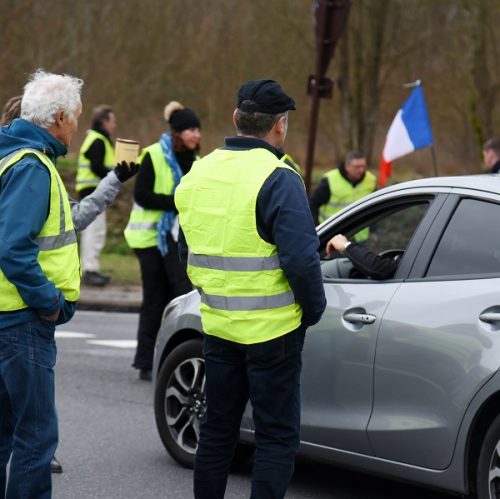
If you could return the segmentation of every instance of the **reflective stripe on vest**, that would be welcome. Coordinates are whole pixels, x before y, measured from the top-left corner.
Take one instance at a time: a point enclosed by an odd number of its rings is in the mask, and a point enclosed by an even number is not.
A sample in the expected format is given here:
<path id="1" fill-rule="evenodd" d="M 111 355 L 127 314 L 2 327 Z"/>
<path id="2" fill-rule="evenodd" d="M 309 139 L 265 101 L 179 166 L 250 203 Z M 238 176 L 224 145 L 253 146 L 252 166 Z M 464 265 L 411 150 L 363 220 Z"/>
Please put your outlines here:
<path id="1" fill-rule="evenodd" d="M 249 271 L 278 270 L 280 267 L 279 257 L 275 255 L 268 257 L 227 257 L 203 255 L 195 255 L 189 252 L 188 257 L 188 264 L 194 267 L 219 270 L 249 272 Z M 225 310 L 248 310 L 278 308 L 295 303 L 293 292 L 289 291 L 278 295 L 255 297 L 228 297 L 212 295 L 207 295 L 201 289 L 201 298 L 202 302 L 214 308 Z"/>
<path id="2" fill-rule="evenodd" d="M 280 268 L 279 263 L 279 259 L 277 255 L 266 257 L 229 257 L 202 255 L 195 255 L 189 252 L 188 257 L 188 265 L 211 269 L 234 271 L 249 271 L 272 270 L 276 270 Z"/>
<path id="3" fill-rule="evenodd" d="M 65 232 L 59 235 L 42 237 L 38 237 L 36 240 L 38 244 L 41 251 L 57 249 L 77 242 L 76 232 L 73 230 Z"/>
<path id="4" fill-rule="evenodd" d="M 236 297 L 232 297 L 212 295 L 208 295 L 203 292 L 201 294 L 201 302 L 213 308 L 229 311 L 241 311 L 266 310 L 284 307 L 295 303 L 294 295 L 292 291 L 290 291 L 278 295 L 254 297 L 246 297 L 240 296 Z"/>
<path id="5" fill-rule="evenodd" d="M 56 287 L 61 290 L 68 301 L 76 301 L 79 295 L 80 283 L 80 267 L 76 237 L 71 216 L 71 210 L 66 189 L 54 165 L 48 157 L 39 151 L 31 149 L 23 149 L 17 151 L 0 161 L 0 176 L 12 167 L 26 155 L 34 155 L 48 170 L 50 177 L 50 197 L 49 214 L 36 240 L 39 247 L 37 259 L 42 270 L 49 281 L 53 282 Z M 0 295 L 2 299 L 0 305 L 0 311 L 13 311 L 28 308 L 28 306 L 23 300 L 14 284 L 10 283 L 0 269 Z"/>
<path id="6" fill-rule="evenodd" d="M 137 223 L 130 222 L 127 226 L 127 230 L 132 231 L 157 230 L 158 223 L 150 223 L 146 222 L 142 223 L 137 222 Z"/>
<path id="7" fill-rule="evenodd" d="M 175 201 L 179 214 L 179 218 L 190 252 L 188 256 L 188 275 L 201 294 L 202 327 L 206 333 L 239 343 L 248 344 L 263 342 L 283 335 L 297 328 L 301 323 L 302 311 L 281 268 L 276 246 L 263 240 L 257 232 L 255 207 L 258 195 L 267 178 L 278 168 L 285 168 L 297 174 L 292 168 L 278 159 L 268 150 L 259 148 L 246 151 L 217 150 L 193 164 L 191 171 L 184 176 L 176 190 Z"/>
<path id="8" fill-rule="evenodd" d="M 124 234 L 126 241 L 131 248 L 144 248 L 157 246 L 157 226 L 164 212 L 161 210 L 153 210 L 145 209 L 136 203 L 134 203 Z M 165 158 L 159 142 L 145 148 L 142 152 L 138 160 L 141 164 L 145 156 L 149 153 L 153 166 L 155 178 L 153 190 L 154 194 L 171 195 L 174 182 L 172 171 Z"/>
<path id="9" fill-rule="evenodd" d="M 115 165 L 115 158 L 113 146 L 106 136 L 92 129 L 87 131 L 86 136 L 79 152 L 78 165 L 75 188 L 77 192 L 89 187 L 96 187 L 101 179 L 91 170 L 90 161 L 85 155 L 95 141 L 96 140 L 102 140 L 104 144 L 105 150 L 103 161 L 103 165 L 108 168 L 113 168 Z"/>

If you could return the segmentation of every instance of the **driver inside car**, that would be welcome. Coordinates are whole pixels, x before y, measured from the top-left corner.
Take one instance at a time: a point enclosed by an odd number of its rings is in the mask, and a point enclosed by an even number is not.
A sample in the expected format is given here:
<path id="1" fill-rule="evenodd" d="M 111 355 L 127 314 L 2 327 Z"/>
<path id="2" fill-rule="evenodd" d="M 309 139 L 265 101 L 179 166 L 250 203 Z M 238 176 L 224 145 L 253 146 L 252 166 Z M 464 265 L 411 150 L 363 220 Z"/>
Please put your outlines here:
<path id="1" fill-rule="evenodd" d="M 338 234 L 329 240 L 326 246 L 326 255 L 331 256 L 336 250 L 340 255 L 348 257 L 357 273 L 361 274 L 361 277 L 367 277 L 376 280 L 383 280 L 392 278 L 394 275 L 398 266 L 398 261 L 392 256 L 388 256 L 380 255 L 355 242 L 351 242 L 343 234 Z M 352 277 L 357 277 L 353 274 Z"/>

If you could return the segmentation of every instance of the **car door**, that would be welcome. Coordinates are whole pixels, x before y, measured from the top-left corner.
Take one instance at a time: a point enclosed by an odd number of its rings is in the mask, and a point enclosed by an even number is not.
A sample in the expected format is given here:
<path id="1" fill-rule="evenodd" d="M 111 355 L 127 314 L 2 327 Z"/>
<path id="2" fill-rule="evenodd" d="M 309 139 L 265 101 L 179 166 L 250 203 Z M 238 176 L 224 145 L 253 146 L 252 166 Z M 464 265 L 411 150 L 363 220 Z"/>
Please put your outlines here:
<path id="1" fill-rule="evenodd" d="M 303 354 L 301 437 L 304 441 L 360 453 L 371 454 L 366 434 L 366 428 L 372 405 L 373 375 L 373 363 L 377 334 L 384 308 L 398 286 L 398 282 L 376 283 L 351 283 L 343 281 L 335 283 L 331 282 L 325 283 L 327 307 L 320 323 L 308 330 Z M 350 322 L 345 318 L 350 314 L 366 315 L 372 323 Z"/>
<path id="2" fill-rule="evenodd" d="M 445 469 L 451 461 L 458 432 L 466 408 L 477 391 L 498 370 L 500 355 L 500 232 L 498 228 L 500 217 L 500 196 L 478 197 L 464 191 L 449 197 L 427 236 L 417 257 L 409 277 L 397 290 L 385 311 L 377 343 L 374 376 L 374 405 L 368 428 L 369 441 L 377 457 L 432 469 Z"/>
<path id="3" fill-rule="evenodd" d="M 374 281 L 368 279 L 330 276 L 328 268 L 333 264 L 344 263 L 346 259 L 322 262 L 325 279 L 324 283 L 328 306 L 320 322 L 308 330 L 304 349 L 301 396 L 302 400 L 301 437 L 303 442 L 366 454 L 372 454 L 366 431 L 373 404 L 373 368 L 379 327 L 387 305 L 402 282 L 401 276 L 385 281 Z M 329 238 L 340 231 L 354 240 L 357 233 L 369 226 L 371 233 L 369 244 L 371 249 L 375 251 L 396 249 L 407 250 L 399 268 L 409 268 L 412 257 L 408 250 L 412 245 L 418 247 L 425 233 L 425 226 L 420 237 L 413 237 L 427 215 L 434 217 L 437 209 L 428 214 L 429 207 L 434 201 L 426 196 L 402 200 L 393 199 L 388 202 L 369 203 L 364 209 L 360 208 L 351 216 L 343 219 L 321 233 L 323 247 Z"/>

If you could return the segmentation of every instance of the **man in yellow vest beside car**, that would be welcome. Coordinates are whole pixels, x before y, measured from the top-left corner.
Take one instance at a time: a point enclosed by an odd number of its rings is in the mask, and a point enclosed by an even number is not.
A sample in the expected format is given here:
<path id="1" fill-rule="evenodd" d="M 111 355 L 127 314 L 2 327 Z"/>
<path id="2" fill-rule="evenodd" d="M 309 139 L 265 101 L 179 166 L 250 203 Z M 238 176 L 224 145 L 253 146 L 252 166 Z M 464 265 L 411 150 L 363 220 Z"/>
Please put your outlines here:
<path id="1" fill-rule="evenodd" d="M 314 221 L 317 225 L 325 220 L 351 203 L 358 200 L 375 191 L 376 187 L 376 176 L 367 170 L 367 162 L 363 154 L 358 151 L 351 151 L 346 156 L 345 161 L 337 168 L 326 173 L 321 180 L 319 185 L 310 198 L 310 206 Z M 367 233 L 365 239 L 369 236 Z"/>
<path id="2" fill-rule="evenodd" d="M 99 183 L 115 166 L 115 159 L 114 150 L 111 140 L 111 135 L 116 127 L 116 120 L 115 115 L 111 107 L 107 105 L 101 105 L 94 108 L 92 115 L 92 128 L 88 130 L 80 151 L 78 161 L 78 169 L 76 179 L 76 189 L 81 200 L 93 192 Z M 100 273 L 100 253 L 105 245 L 106 235 L 106 214 L 104 210 L 81 234 L 80 247 L 83 272 L 83 283 L 92 286 L 105 286 L 111 278 Z"/>
<path id="3" fill-rule="evenodd" d="M 224 146 L 194 163 L 191 171 L 183 177 L 175 193 L 175 201 L 188 251 L 187 269 L 190 279 L 201 295 L 201 311 L 203 328 L 207 410 L 201 425 L 195 464 L 194 489 L 196 499 L 223 499 L 232 456 L 239 439 L 239 426 L 247 401 L 251 400 L 255 425 L 256 452 L 252 475 L 252 498 L 283 498 L 293 472 L 295 455 L 299 446 L 301 353 L 307 328 L 319 321 L 326 305 L 318 252 L 319 242 L 310 212 L 303 182 L 298 172 L 287 164 L 282 148 L 288 129 L 288 111 L 295 109 L 294 102 L 274 80 L 252 80 L 241 86 L 233 119 L 239 136 L 226 138 Z"/>
<path id="4" fill-rule="evenodd" d="M 55 166 L 56 157 L 65 155 L 75 132 L 81 111 L 82 80 L 66 75 L 58 75 L 37 70 L 26 84 L 21 104 L 21 118 L 14 119 L 11 124 L 0 128 L 0 243 L 0 492 L 8 497 L 51 498 L 51 475 L 50 464 L 58 442 L 57 416 L 55 406 L 54 366 L 56 361 L 55 326 L 69 321 L 74 314 L 80 290 L 80 267 L 76 237 L 68 195 Z M 10 458 L 10 470 L 7 482 L 6 467 Z"/>

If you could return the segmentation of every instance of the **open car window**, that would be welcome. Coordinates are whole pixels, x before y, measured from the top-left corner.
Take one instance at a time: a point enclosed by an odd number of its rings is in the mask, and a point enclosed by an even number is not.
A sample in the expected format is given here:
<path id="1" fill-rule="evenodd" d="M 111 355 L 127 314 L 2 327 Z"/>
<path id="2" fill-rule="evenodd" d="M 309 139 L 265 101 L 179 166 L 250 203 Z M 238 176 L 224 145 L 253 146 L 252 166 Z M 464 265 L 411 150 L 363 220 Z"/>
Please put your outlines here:
<path id="1" fill-rule="evenodd" d="M 322 237 L 321 257 L 323 274 L 326 279 L 369 279 L 364 275 L 357 271 L 347 256 L 336 253 L 327 258 L 325 250 L 327 241 L 337 233 L 343 233 L 350 241 L 358 243 L 374 253 L 398 260 L 402 258 L 416 230 L 426 214 L 431 203 L 431 199 L 427 198 L 397 203 L 392 203 L 360 212 L 353 216 L 351 221 L 343 221 L 340 227 L 335 226 L 327 233 L 327 237 Z"/>

